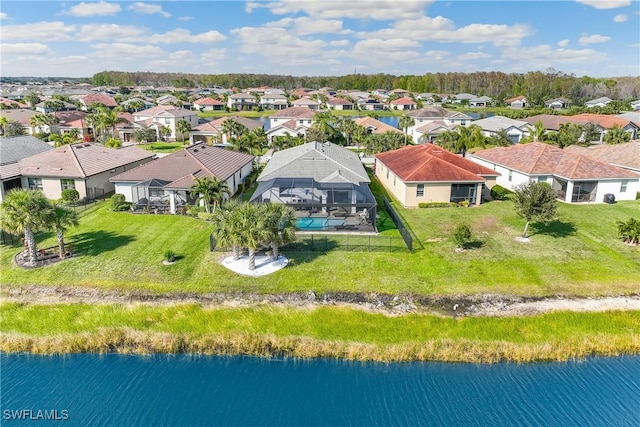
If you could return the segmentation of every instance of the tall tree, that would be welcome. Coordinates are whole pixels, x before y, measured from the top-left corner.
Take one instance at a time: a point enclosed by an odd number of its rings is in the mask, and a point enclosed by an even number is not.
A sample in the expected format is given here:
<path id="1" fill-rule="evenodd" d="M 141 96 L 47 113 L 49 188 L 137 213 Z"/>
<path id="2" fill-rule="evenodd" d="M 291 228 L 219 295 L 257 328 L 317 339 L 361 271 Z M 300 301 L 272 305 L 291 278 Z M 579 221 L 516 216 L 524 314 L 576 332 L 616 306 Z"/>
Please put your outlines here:
<path id="1" fill-rule="evenodd" d="M 240 256 L 240 250 L 243 242 L 241 232 L 238 228 L 241 226 L 238 214 L 240 203 L 235 200 L 230 200 L 213 213 L 211 219 L 214 228 L 213 233 L 217 246 L 226 247 L 232 247 L 233 260 L 238 260 Z"/>
<path id="2" fill-rule="evenodd" d="M 507 130 L 503 129 L 499 129 L 496 133 L 492 134 L 488 139 L 487 142 L 492 145 L 504 147 L 512 146 L 512 141 L 508 134 Z"/>
<path id="3" fill-rule="evenodd" d="M 190 187 L 190 192 L 199 194 L 199 200 L 203 201 L 207 213 L 215 212 L 216 206 L 222 204 L 226 197 L 229 197 L 231 193 L 226 183 L 220 180 L 216 177 L 205 177 L 201 178 L 195 178 L 195 183 Z"/>
<path id="4" fill-rule="evenodd" d="M 261 211 L 256 204 L 249 203 L 245 202 L 240 205 L 237 211 L 237 215 L 235 219 L 238 223 L 237 229 L 239 236 L 238 236 L 242 246 L 247 248 L 249 257 L 249 270 L 255 270 L 255 254 L 257 250 L 269 237 L 268 231 L 265 225 L 265 219 Z"/>
<path id="5" fill-rule="evenodd" d="M 332 140 L 336 131 L 333 126 L 337 120 L 330 110 L 325 111 L 319 111 L 315 113 L 312 119 L 313 123 L 312 124 L 307 137 L 307 141 L 310 141 L 309 134 L 313 136 L 312 140 L 322 143 Z"/>
<path id="6" fill-rule="evenodd" d="M 185 141 L 185 135 L 189 135 L 188 134 L 191 130 L 191 126 L 189 122 L 183 119 L 181 119 L 176 122 L 176 131 L 181 134 L 183 145 Z"/>
<path id="7" fill-rule="evenodd" d="M 338 128 L 343 135 L 346 141 L 346 145 L 349 146 L 351 145 L 351 142 L 358 126 L 356 124 L 351 118 L 343 117 L 338 120 Z"/>
<path id="8" fill-rule="evenodd" d="M 2 216 L 1 214 L 2 229 L 12 233 L 23 234 L 29 254 L 29 265 L 34 266 L 37 261 L 37 251 L 35 237 L 35 233 L 39 231 L 47 228 L 47 222 L 51 208 L 50 204 L 44 195 L 41 190 L 23 189 L 14 189 L 6 194 L 5 198 L 1 206 Z"/>
<path id="9" fill-rule="evenodd" d="M 555 219 L 557 212 L 557 206 L 556 193 L 548 183 L 540 182 L 530 182 L 519 185 L 515 190 L 512 199 L 514 202 L 514 208 L 518 216 L 524 218 L 526 222 L 522 237 L 526 239 L 528 229 L 531 221 L 535 220 L 544 222 L 545 224 Z"/>
<path id="10" fill-rule="evenodd" d="M 46 221 L 48 226 L 52 228 L 56 235 L 58 241 L 59 253 L 59 258 L 65 258 L 66 254 L 65 248 L 64 235 L 66 231 L 69 227 L 78 225 L 78 218 L 76 213 L 74 210 L 67 207 L 61 202 L 56 201 L 51 204 L 51 208 L 49 211 L 49 215 Z"/>
<path id="11" fill-rule="evenodd" d="M 616 124 L 612 128 L 607 131 L 605 135 L 604 140 L 606 144 L 611 144 L 611 145 L 624 143 L 629 142 L 631 138 L 631 134 L 629 132 L 625 132 L 622 127 Z"/>
<path id="12" fill-rule="evenodd" d="M 287 205 L 276 203 L 266 203 L 259 206 L 263 212 L 263 218 L 265 219 L 266 237 L 267 243 L 272 249 L 272 260 L 277 261 L 279 254 L 279 247 L 295 241 L 296 217 L 293 209 Z"/>
<path id="13" fill-rule="evenodd" d="M 529 136 L 525 139 L 526 141 L 541 142 L 545 140 L 546 129 L 542 121 L 540 120 L 533 126 L 526 126 L 528 133 L 529 131 Z"/>
<path id="14" fill-rule="evenodd" d="M 0 116 L 0 132 L 3 136 L 4 135 L 6 126 L 9 122 L 7 116 Z"/>
<path id="15" fill-rule="evenodd" d="M 399 119 L 399 125 L 398 123 L 399 128 L 403 130 L 403 132 L 405 135 L 405 145 L 407 144 L 408 128 L 409 128 L 415 125 L 415 121 L 412 117 L 404 115 Z"/>

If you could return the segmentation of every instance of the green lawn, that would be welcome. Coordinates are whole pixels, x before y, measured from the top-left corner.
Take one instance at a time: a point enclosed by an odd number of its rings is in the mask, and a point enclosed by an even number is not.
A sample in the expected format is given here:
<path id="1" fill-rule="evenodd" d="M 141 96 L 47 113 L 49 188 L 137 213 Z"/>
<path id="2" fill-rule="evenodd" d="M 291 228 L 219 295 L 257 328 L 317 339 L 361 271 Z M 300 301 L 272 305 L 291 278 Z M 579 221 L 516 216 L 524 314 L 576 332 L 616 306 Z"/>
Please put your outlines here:
<path id="1" fill-rule="evenodd" d="M 70 304 L 48 305 L 5 303 L 0 305 L 3 333 L 0 339 L 0 351 L 26 351 L 39 353 L 124 351 L 149 352 L 247 353 L 268 356 L 276 354 L 304 357 L 333 357 L 384 360 L 429 360 L 491 362 L 502 360 L 521 361 L 544 360 L 562 360 L 599 354 L 637 354 L 640 348 L 640 312 L 577 313 L 561 312 L 530 317 L 472 318 L 453 319 L 421 314 L 412 314 L 394 317 L 341 307 L 320 307 L 312 310 L 270 306 L 205 309 L 196 304 L 164 306 L 139 305 Z"/>
<path id="2" fill-rule="evenodd" d="M 489 202 L 474 208 L 398 209 L 416 235 L 415 253 L 350 252 L 335 250 L 327 252 L 286 252 L 291 264 L 275 274 L 257 278 L 239 276 L 223 267 L 218 262 L 224 254 L 209 252 L 210 224 L 185 216 L 135 214 L 110 212 L 105 206 L 91 210 L 82 216 L 80 225 L 68 231 L 67 241 L 73 241 L 77 256 L 54 265 L 26 271 L 11 264 L 13 256 L 19 251 L 18 247 L 2 246 L 0 254 L 1 283 L 7 285 L 29 284 L 94 286 L 117 289 L 169 292 L 315 292 L 338 291 L 430 294 L 456 294 L 497 293 L 540 296 L 558 294 L 581 295 L 601 295 L 640 292 L 640 247 L 626 247 L 616 236 L 615 220 L 640 216 L 640 202 L 621 202 L 614 205 L 560 205 L 559 221 L 547 227 L 535 225 L 530 245 L 518 243 L 513 238 L 521 232 L 525 223 L 514 214 L 511 202 Z M 474 248 L 464 253 L 456 253 L 448 237 L 459 222 L 469 222 L 475 234 Z M 181 257 L 175 265 L 162 265 L 163 254 L 169 248 Z M 50 233 L 37 235 L 40 247 L 55 246 L 55 236 Z M 390 229 L 383 233 L 397 236 L 397 230 Z"/>
<path id="3" fill-rule="evenodd" d="M 146 144 L 139 144 L 138 147 L 142 148 L 148 151 L 155 153 L 171 153 L 180 150 L 186 146 L 180 141 L 177 142 L 158 142 Z M 188 139 L 186 142 L 188 143 Z"/>

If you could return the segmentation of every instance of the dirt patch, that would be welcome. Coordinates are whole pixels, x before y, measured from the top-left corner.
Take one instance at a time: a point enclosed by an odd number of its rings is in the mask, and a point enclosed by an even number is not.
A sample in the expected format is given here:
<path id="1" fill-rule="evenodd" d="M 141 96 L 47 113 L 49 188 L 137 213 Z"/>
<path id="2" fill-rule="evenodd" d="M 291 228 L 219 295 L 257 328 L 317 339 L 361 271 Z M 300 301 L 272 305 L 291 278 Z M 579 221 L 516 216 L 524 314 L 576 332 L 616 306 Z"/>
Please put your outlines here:
<path id="1" fill-rule="evenodd" d="M 434 314 L 449 317 L 488 316 L 523 316 L 540 314 L 555 311 L 588 311 L 593 312 L 613 310 L 640 310 L 640 294 L 599 297 L 567 297 L 561 296 L 540 298 L 490 294 L 475 295 L 425 296 L 406 294 L 392 294 L 347 292 L 334 292 L 320 293 L 308 292 L 276 294 L 234 293 L 180 293 L 160 294 L 140 291 L 134 292 L 119 292 L 86 287 L 61 286 L 57 287 L 32 285 L 18 286 L 8 286 L 4 285 L 1 293 L 3 301 L 12 302 L 48 304 L 71 303 L 106 304 L 131 304 L 170 305 L 190 303 L 199 304 L 206 308 L 221 307 L 247 307 L 268 304 L 309 309 L 326 306 L 342 306 L 395 316 L 410 313 Z"/>
<path id="2" fill-rule="evenodd" d="M 20 252 L 14 257 L 14 261 L 16 265 L 22 268 L 26 269 L 30 269 L 42 267 L 53 264 L 57 263 L 71 257 L 73 255 L 69 252 L 65 258 L 61 258 L 56 247 L 56 251 L 46 250 L 48 251 L 41 250 L 38 254 L 36 264 L 31 264 L 30 259 L 29 250 L 24 250 Z"/>

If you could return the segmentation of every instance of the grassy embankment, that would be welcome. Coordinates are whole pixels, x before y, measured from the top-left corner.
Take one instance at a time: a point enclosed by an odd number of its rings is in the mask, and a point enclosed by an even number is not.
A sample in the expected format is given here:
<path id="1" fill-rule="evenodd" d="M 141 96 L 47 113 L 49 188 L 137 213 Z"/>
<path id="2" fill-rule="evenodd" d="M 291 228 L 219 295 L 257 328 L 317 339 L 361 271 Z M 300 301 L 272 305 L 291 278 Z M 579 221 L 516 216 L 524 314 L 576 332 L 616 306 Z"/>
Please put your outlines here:
<path id="1" fill-rule="evenodd" d="M 501 361 L 521 362 L 542 361 L 559 361 L 598 355 L 640 354 L 640 312 L 578 313 L 554 313 L 531 317 L 453 319 L 414 314 L 392 317 L 347 308 L 325 307 L 311 310 L 266 306 L 251 308 L 226 308 L 204 309 L 198 305 L 151 306 L 91 305 L 84 304 L 46 305 L 5 303 L 0 306 L 3 333 L 0 339 L 0 350 L 7 352 L 28 352 L 46 354 L 86 352 L 161 353 L 246 354 L 261 356 L 316 357 L 385 361 L 434 360 L 438 361 L 491 363 Z"/>

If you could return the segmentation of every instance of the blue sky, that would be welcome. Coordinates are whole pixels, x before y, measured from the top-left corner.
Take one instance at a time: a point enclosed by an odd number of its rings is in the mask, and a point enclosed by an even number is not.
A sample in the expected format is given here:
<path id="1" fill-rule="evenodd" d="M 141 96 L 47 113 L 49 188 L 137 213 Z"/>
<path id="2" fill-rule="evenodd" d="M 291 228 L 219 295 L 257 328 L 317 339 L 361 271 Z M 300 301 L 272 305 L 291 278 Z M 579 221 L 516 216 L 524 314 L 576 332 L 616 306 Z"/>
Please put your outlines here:
<path id="1" fill-rule="evenodd" d="M 507 1 L 355 0 L 207 1 L 89 1 L 79 2 L 2 0 L 0 4 L 0 74 L 7 76 L 56 76 L 85 77 L 104 70 L 203 73 L 261 73 L 318 76 L 358 73 L 423 74 L 429 72 L 499 71 L 520 73 L 551 68 L 564 72 L 597 77 L 640 75 L 640 2 L 635 0 Z"/>

